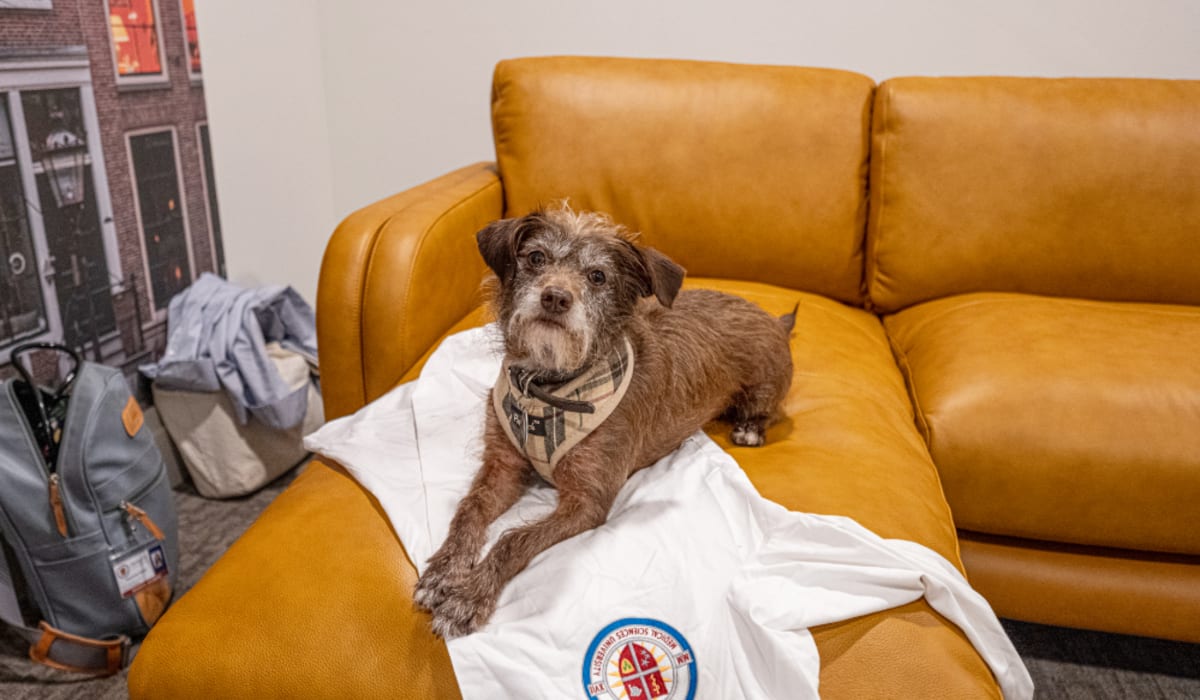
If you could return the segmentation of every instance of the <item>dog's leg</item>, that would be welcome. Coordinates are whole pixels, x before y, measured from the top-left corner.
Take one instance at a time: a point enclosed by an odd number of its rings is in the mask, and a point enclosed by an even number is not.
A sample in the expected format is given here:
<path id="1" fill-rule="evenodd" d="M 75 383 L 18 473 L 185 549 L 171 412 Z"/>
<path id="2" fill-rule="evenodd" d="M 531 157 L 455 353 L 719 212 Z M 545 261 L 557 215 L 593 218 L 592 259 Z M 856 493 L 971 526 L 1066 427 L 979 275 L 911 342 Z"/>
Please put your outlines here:
<path id="1" fill-rule="evenodd" d="M 554 512 L 541 521 L 505 533 L 470 575 L 465 585 L 455 589 L 435 612 L 434 629 L 447 638 L 469 633 L 481 627 L 492 615 L 499 595 L 504 586 L 538 554 L 555 544 L 602 524 L 629 471 L 614 464 L 605 464 L 603 469 L 596 469 L 597 459 L 612 459 L 593 450 L 583 449 L 581 444 L 560 464 L 553 475 L 560 499 Z"/>
<path id="2" fill-rule="evenodd" d="M 435 611 L 449 593 L 467 579 L 486 540 L 487 527 L 514 504 L 534 480 L 534 470 L 513 447 L 499 425 L 489 402 L 483 465 L 475 477 L 468 493 L 460 503 L 451 522 L 447 539 L 439 550 L 430 558 L 428 566 L 418 581 L 414 596 L 417 605 L 431 612 Z"/>
<path id="3" fill-rule="evenodd" d="M 786 385 L 782 387 L 777 384 L 770 383 L 746 387 L 734 397 L 731 409 L 734 426 L 730 439 L 734 444 L 742 446 L 762 446 L 765 441 L 766 428 L 772 417 L 776 412 L 786 390 Z"/>

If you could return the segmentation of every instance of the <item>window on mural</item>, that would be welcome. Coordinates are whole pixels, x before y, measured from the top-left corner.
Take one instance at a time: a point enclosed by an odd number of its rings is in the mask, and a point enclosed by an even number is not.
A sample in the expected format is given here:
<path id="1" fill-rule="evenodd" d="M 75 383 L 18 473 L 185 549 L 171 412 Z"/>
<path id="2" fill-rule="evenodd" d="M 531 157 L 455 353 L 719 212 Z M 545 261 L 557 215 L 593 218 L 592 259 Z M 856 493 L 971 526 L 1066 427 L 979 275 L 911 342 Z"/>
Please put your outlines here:
<path id="1" fill-rule="evenodd" d="M 184 219 L 181 204 L 173 135 L 169 130 L 132 136 L 130 140 L 148 274 L 155 307 L 159 310 L 165 309 L 173 296 L 191 284 L 192 277 Z"/>
<path id="2" fill-rule="evenodd" d="M 111 34 L 117 66 L 118 76 L 130 76 L 162 75 L 163 71 L 160 44 L 153 0 L 109 0 Z"/>
<path id="3" fill-rule="evenodd" d="M 189 68 L 191 73 L 198 75 L 201 71 L 201 63 L 194 4 L 194 0 L 182 0 L 182 5 L 189 58 Z"/>

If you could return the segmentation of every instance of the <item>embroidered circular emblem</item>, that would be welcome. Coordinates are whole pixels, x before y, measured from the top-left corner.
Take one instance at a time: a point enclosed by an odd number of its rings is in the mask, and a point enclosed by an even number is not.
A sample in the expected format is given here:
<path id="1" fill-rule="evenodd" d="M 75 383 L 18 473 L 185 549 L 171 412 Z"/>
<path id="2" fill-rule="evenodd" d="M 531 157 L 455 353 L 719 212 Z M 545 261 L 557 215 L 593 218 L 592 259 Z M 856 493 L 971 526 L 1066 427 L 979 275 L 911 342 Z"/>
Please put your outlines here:
<path id="1" fill-rule="evenodd" d="M 624 618 L 611 623 L 594 637 L 585 655 L 582 673 L 583 684 L 589 698 L 600 700 L 656 700 L 660 699 L 693 700 L 697 687 L 696 667 L 694 655 L 686 639 L 676 630 L 663 622 L 646 618 Z"/>

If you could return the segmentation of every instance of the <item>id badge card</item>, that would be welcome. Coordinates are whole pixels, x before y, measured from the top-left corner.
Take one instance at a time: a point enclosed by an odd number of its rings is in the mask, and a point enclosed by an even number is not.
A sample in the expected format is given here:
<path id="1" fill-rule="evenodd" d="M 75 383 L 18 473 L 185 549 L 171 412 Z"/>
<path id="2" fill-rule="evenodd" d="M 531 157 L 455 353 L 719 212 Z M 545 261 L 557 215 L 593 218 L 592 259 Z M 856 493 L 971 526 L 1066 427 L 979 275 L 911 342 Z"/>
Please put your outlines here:
<path id="1" fill-rule="evenodd" d="M 110 561 L 114 577 L 122 597 L 128 598 L 159 580 L 165 578 L 168 573 L 165 553 L 161 542 L 154 541 L 136 547 L 123 553 L 111 556 Z"/>

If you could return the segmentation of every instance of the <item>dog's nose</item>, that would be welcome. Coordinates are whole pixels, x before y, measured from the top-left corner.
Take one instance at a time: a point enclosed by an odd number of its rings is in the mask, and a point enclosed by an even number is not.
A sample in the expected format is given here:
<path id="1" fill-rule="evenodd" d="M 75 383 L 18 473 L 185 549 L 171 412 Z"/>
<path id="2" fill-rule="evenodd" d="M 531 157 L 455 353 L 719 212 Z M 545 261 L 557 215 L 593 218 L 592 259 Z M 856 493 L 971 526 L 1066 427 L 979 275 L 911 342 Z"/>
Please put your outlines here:
<path id="1" fill-rule="evenodd" d="M 570 309 L 573 299 L 571 293 L 566 290 L 556 287 L 548 287 L 543 290 L 541 297 L 541 305 L 544 310 L 553 314 L 559 314 L 564 313 Z"/>

